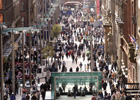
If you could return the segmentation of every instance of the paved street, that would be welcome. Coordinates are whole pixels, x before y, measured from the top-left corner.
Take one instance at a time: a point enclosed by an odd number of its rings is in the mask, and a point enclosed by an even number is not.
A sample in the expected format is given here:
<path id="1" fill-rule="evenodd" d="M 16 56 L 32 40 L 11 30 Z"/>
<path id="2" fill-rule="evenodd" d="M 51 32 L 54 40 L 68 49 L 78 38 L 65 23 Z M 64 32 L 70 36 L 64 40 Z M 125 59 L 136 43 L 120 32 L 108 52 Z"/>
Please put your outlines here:
<path id="1" fill-rule="evenodd" d="M 140 100 L 140 75 L 139 71 L 140 67 L 140 48 L 139 50 L 140 40 L 139 36 L 140 34 L 140 12 L 140 0 L 116 0 L 0 0 L 0 74 L 0 100 L 46 100 L 50 99 L 61 100 L 90 100 L 94 96 L 98 97 L 98 100 L 134 100 Z"/>
<path id="2" fill-rule="evenodd" d="M 58 100 L 91 100 L 92 96 L 87 96 L 81 97 L 83 96 L 77 96 L 76 99 L 74 99 L 73 95 L 72 97 L 62 96 L 57 99 Z"/>

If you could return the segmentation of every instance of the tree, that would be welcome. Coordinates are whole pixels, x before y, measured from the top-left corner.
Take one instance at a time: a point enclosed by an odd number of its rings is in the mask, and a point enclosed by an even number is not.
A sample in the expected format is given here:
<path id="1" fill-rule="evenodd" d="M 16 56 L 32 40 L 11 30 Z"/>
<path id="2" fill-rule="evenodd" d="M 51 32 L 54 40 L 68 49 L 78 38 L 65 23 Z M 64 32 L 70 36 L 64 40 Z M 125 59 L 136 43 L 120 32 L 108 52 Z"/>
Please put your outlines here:
<path id="1" fill-rule="evenodd" d="M 45 55 L 42 57 L 47 59 L 49 57 L 53 57 L 54 53 L 55 55 L 54 48 L 51 44 L 52 43 L 48 43 L 47 47 L 45 47 L 42 51 L 43 54 Z"/>
<path id="2" fill-rule="evenodd" d="M 53 31 L 52 29 L 51 35 L 53 39 L 58 37 L 59 36 L 61 31 L 62 31 L 62 28 L 60 24 L 54 24 L 53 27 Z"/>

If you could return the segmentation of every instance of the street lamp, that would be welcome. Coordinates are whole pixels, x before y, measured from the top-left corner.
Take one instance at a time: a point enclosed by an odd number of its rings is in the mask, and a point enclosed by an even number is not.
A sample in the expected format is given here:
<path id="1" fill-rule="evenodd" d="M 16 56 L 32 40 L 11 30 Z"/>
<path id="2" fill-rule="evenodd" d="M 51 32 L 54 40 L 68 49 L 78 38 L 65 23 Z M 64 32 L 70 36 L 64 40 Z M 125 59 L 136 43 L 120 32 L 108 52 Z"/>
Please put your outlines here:
<path id="1" fill-rule="evenodd" d="M 1 79 L 0 77 L 1 81 L 1 88 L 0 86 L 1 92 L 1 100 L 4 100 L 4 89 L 3 86 L 4 88 L 3 83 L 4 79 L 3 78 L 3 43 L 2 36 L 2 32 L 3 26 L 2 28 L 3 24 L 0 24 L 0 66 L 1 74 L 0 75 Z"/>

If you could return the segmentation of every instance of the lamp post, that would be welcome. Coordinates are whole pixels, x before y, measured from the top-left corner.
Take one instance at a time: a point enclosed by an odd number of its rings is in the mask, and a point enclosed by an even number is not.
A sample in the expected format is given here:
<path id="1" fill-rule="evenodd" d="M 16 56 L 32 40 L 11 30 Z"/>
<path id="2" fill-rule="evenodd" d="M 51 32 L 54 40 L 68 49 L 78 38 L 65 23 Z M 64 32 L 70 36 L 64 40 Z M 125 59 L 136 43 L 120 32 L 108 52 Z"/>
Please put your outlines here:
<path id="1" fill-rule="evenodd" d="M 40 34 L 40 62 L 42 67 L 42 53 L 41 50 L 42 52 L 42 48 L 41 35 L 41 31 Z"/>
<path id="2" fill-rule="evenodd" d="M 12 91 L 15 95 L 15 63 L 14 50 L 14 35 L 13 28 L 11 33 L 12 45 Z"/>
<path id="3" fill-rule="evenodd" d="M 92 33 L 90 34 L 91 38 L 90 43 L 91 53 L 90 51 L 91 55 L 91 71 L 93 71 L 93 50 L 92 37 Z"/>
<path id="4" fill-rule="evenodd" d="M 1 75 L 0 80 L 1 78 L 1 100 L 4 100 L 4 94 L 3 91 L 4 93 L 3 88 L 3 47 L 2 34 L 2 27 L 0 25 L 0 65 Z"/>
<path id="5" fill-rule="evenodd" d="M 38 68 L 38 64 L 39 66 L 38 59 L 38 33 L 40 32 L 36 32 L 36 35 L 37 39 L 36 37 L 37 41 L 36 47 L 37 53 L 37 58 L 36 56 L 37 60 L 37 70 Z"/>
<path id="6" fill-rule="evenodd" d="M 29 73 L 29 77 L 30 83 L 29 81 L 30 85 L 30 88 L 31 88 L 31 37 L 32 33 L 30 29 L 29 38 L 29 42 L 30 40 L 29 45 L 29 70 L 30 68 Z M 30 89 L 30 90 L 31 90 L 31 89 Z"/>
<path id="7" fill-rule="evenodd" d="M 23 61 L 23 88 L 25 88 L 25 69 L 24 56 L 24 32 L 22 32 L 22 49 Z"/>

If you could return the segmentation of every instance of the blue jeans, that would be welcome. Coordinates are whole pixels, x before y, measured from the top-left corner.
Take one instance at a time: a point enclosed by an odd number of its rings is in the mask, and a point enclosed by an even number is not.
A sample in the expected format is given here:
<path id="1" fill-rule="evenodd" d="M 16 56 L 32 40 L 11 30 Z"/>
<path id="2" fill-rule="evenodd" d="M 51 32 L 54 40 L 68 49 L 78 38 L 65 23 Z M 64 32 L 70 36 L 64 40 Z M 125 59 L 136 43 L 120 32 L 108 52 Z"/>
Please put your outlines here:
<path id="1" fill-rule="evenodd" d="M 22 98 L 22 100 L 27 100 L 24 98 Z"/>
<path id="2" fill-rule="evenodd" d="M 74 92 L 74 98 L 76 98 L 76 92 Z"/>

